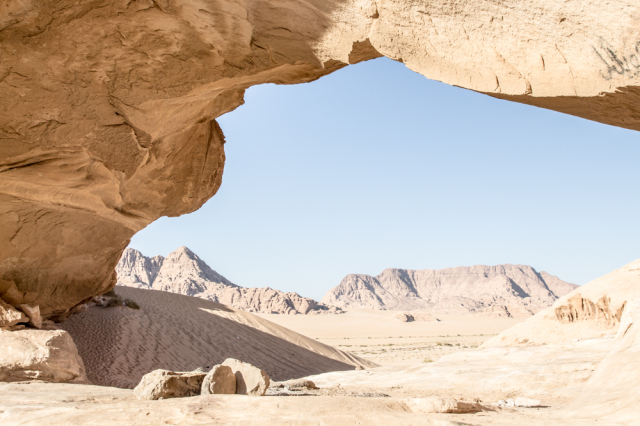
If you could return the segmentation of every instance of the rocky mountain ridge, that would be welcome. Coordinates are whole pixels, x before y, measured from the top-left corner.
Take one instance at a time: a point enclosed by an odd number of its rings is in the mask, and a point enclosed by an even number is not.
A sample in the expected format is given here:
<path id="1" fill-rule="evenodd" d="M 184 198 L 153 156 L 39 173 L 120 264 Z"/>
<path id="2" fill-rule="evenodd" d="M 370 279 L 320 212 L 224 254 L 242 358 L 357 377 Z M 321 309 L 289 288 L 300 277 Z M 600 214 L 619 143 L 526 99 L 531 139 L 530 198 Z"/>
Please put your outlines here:
<path id="1" fill-rule="evenodd" d="M 284 292 L 269 288 L 246 288 L 234 284 L 212 269 L 194 253 L 186 247 L 181 247 L 165 257 L 161 256 L 147 257 L 137 250 L 129 248 L 125 250 L 116 268 L 118 279 L 117 285 L 145 289 L 153 289 L 206 299 L 249 312 L 291 314 L 341 313 L 341 309 L 329 306 L 301 296 L 293 292 Z"/>
<path id="2" fill-rule="evenodd" d="M 363 274 L 351 274 L 345 277 L 340 284 L 332 289 L 323 297 L 322 302 L 345 309 L 360 308 L 369 308 L 387 310 L 424 310 L 436 313 L 467 314 L 471 313 L 502 317 L 528 317 L 552 305 L 554 301 L 578 287 L 545 272 L 538 273 L 532 266 L 506 264 L 494 266 L 479 265 L 467 267 L 457 267 L 438 270 L 421 270 L 387 269 L 375 277 Z"/>

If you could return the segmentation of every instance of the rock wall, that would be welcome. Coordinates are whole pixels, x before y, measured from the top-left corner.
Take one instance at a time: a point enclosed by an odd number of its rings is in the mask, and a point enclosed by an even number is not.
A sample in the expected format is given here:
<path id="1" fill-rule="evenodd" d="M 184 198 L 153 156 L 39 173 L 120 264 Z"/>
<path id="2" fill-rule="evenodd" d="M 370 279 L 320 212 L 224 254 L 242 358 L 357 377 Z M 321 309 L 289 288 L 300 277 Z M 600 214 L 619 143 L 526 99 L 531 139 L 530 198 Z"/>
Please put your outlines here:
<path id="1" fill-rule="evenodd" d="M 37 304 L 45 318 L 64 318 L 68 309 L 116 285 L 114 267 L 132 235 L 161 216 L 175 216 L 194 211 L 218 191 L 224 164 L 224 137 L 214 119 L 242 104 L 244 89 L 262 83 L 292 84 L 311 81 L 347 65 L 383 55 L 402 62 L 426 77 L 507 99 L 536 105 L 627 128 L 639 130 L 640 24 L 637 3 L 627 0 L 565 2 L 560 0 L 312 0 L 305 2 L 290 0 L 49 0 L 35 1 L 7 0 L 0 7 L 0 297 L 9 304 Z"/>

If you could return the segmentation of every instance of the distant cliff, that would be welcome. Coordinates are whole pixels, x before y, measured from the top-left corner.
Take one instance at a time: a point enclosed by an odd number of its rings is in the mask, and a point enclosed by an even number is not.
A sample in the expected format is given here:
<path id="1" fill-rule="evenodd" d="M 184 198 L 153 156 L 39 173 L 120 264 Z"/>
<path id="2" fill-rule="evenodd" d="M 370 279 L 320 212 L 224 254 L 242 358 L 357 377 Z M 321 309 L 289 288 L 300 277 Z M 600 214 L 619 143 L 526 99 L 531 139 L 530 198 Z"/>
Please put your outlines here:
<path id="1" fill-rule="evenodd" d="M 555 300 L 578 287 L 545 272 L 538 272 L 530 266 L 505 264 L 496 266 L 483 266 L 459 267 L 436 270 L 420 270 L 386 269 L 376 277 L 360 274 L 351 274 L 345 277 L 340 284 L 329 291 L 322 299 L 323 303 L 345 309 L 368 308 L 387 310 L 423 310 L 440 313 L 482 314 L 491 316 L 524 317 L 530 316 L 552 305 Z"/>
<path id="2" fill-rule="evenodd" d="M 126 249 L 116 268 L 118 279 L 117 285 L 146 289 L 160 290 L 190 296 L 198 297 L 220 303 L 249 312 L 289 314 L 297 314 L 341 313 L 341 309 L 328 306 L 292 292 L 283 292 L 269 288 L 245 288 L 234 284 L 212 269 L 187 247 L 180 247 L 165 258 L 161 256 L 147 257 L 135 249 Z"/>

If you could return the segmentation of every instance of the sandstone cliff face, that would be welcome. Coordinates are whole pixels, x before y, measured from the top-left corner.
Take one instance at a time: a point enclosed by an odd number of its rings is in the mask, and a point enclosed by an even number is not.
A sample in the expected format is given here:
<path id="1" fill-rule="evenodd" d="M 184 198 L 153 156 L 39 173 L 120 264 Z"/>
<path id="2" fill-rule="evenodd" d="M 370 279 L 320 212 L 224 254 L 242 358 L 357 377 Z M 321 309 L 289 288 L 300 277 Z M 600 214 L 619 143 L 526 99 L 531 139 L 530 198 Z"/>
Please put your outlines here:
<path id="1" fill-rule="evenodd" d="M 508 265 L 460 267 L 437 270 L 417 270 L 387 269 L 374 278 L 368 275 L 355 274 L 347 275 L 339 285 L 331 290 L 323 297 L 322 302 L 343 308 L 366 308 L 400 310 L 427 309 L 432 312 L 455 313 L 475 313 L 493 316 L 527 317 L 549 306 L 561 296 L 575 289 L 576 285 L 565 282 L 544 272 L 539 273 L 529 266 Z"/>
<path id="2" fill-rule="evenodd" d="M 224 165 L 224 139 L 215 119 L 242 104 L 245 88 L 264 83 L 292 84 L 311 81 L 352 63 L 383 55 L 401 62 L 427 77 L 510 100 L 532 104 L 623 127 L 640 129 L 639 93 L 640 59 L 639 5 L 630 0 L 564 2 L 557 0 L 452 0 L 228 0 L 26 1 L 10 0 L 0 4 L 0 297 L 12 305 L 37 304 L 45 318 L 64 315 L 69 308 L 116 285 L 114 267 L 132 235 L 159 217 L 180 215 L 196 210 L 218 190 Z"/>
<path id="3" fill-rule="evenodd" d="M 230 306 L 248 312 L 296 314 L 338 313 L 342 311 L 322 304 L 293 292 L 283 292 L 269 288 L 245 288 L 234 284 L 212 269 L 203 261 L 186 247 L 181 247 L 164 258 L 160 255 L 149 258 L 142 255 L 138 250 L 126 249 L 116 268 L 118 279 L 118 285 L 145 289 L 151 289 L 198 297 Z"/>

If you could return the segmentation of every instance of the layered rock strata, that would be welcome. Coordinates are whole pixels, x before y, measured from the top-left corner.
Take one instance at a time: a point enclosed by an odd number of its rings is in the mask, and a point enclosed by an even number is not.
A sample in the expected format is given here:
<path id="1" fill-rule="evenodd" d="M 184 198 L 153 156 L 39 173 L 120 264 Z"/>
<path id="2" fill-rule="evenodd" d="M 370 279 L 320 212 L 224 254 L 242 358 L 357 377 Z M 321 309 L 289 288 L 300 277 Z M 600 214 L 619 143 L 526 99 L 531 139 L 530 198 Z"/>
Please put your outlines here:
<path id="1" fill-rule="evenodd" d="M 425 310 L 447 314 L 477 314 L 500 317 L 528 317 L 539 311 L 552 305 L 554 301 L 577 287 L 545 272 L 538 272 L 528 265 L 507 265 L 493 266 L 478 265 L 470 267 L 460 267 L 437 270 L 419 270 L 387 269 L 375 277 L 363 274 L 351 274 L 344 278 L 340 284 L 331 290 L 323 297 L 322 302 L 345 309 L 356 308 L 369 308 L 387 310 Z"/>
<path id="2" fill-rule="evenodd" d="M 244 90 L 253 85 L 267 83 L 288 84 L 309 82 L 349 64 L 385 55 L 432 79 L 514 101 L 531 104 L 630 129 L 640 129 L 640 6 L 629 0 L 598 2 L 452 0 L 317 0 L 306 2 L 287 0 L 217 0 L 17 1 L 11 0 L 0 5 L 0 271 L 0 297 L 10 305 L 37 304 L 44 318 L 63 317 L 70 308 L 112 288 L 116 281 L 114 269 L 131 236 L 161 216 L 176 216 L 196 210 L 219 189 L 225 159 L 224 138 L 215 118 L 243 104 Z"/>
<path id="3" fill-rule="evenodd" d="M 181 247 L 166 257 L 156 256 L 149 258 L 142 255 L 138 250 L 126 249 L 116 268 L 119 286 L 123 286 L 164 291 L 191 296 L 198 297 L 250 312 L 289 314 L 307 314 L 342 313 L 341 309 L 316 302 L 312 299 L 303 297 L 293 292 L 284 292 L 269 288 L 246 288 L 234 284 L 212 269 L 192 251 L 185 247 Z"/>

